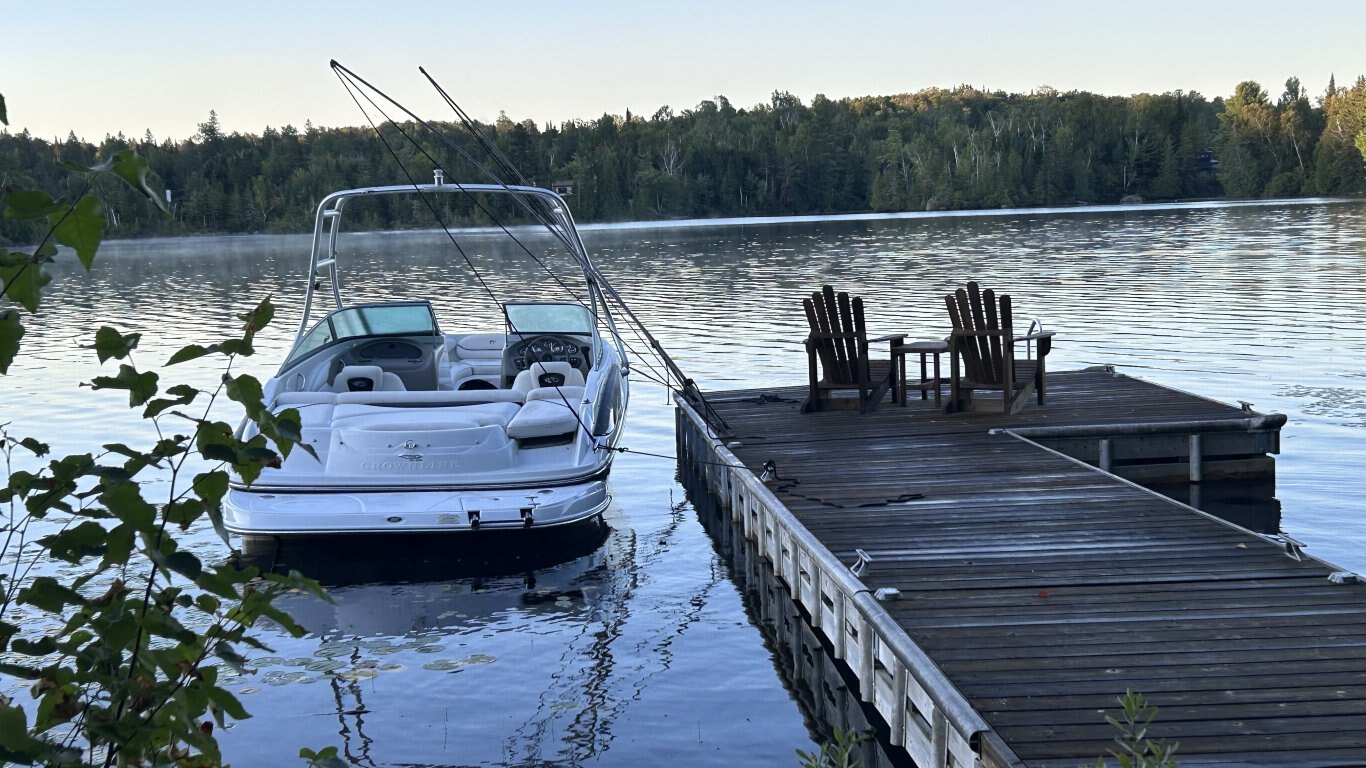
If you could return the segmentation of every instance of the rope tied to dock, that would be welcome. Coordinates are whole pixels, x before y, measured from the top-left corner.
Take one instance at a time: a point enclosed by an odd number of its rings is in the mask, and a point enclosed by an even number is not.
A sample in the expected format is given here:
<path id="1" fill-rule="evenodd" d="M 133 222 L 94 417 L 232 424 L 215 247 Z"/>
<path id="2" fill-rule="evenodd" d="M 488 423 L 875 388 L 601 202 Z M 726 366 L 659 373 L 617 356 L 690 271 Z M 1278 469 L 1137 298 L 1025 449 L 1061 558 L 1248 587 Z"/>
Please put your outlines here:
<path id="1" fill-rule="evenodd" d="M 784 478 L 778 475 L 776 462 L 771 459 L 764 462 L 762 471 L 759 476 L 760 481 L 767 483 L 776 481 L 780 483 L 774 486 L 774 491 L 837 509 L 857 509 L 883 507 L 907 503 L 924 497 L 924 493 L 904 493 L 897 496 L 878 501 L 867 502 L 859 504 L 844 504 L 813 496 L 806 495 L 795 490 L 801 481 L 797 478 Z"/>
<path id="2" fill-rule="evenodd" d="M 752 399 L 741 401 L 742 402 L 763 405 L 761 404 L 782 403 L 796 403 L 801 402 L 797 399 L 784 397 L 779 395 L 768 393 L 761 393 Z"/>

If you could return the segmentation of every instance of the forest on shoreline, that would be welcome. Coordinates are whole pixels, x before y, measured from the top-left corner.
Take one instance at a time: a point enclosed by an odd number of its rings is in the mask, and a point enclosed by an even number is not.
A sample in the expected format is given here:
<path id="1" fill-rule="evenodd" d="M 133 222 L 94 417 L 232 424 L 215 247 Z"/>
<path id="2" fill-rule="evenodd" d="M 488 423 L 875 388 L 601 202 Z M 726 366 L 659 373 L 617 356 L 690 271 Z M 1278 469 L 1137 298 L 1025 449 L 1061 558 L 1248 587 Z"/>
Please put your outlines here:
<path id="1" fill-rule="evenodd" d="M 571 207 L 580 222 L 1044 206 L 1228 197 L 1245 198 L 1366 194 L 1366 75 L 1347 87 L 1330 84 L 1313 100 L 1295 77 L 1274 97 L 1256 82 L 1242 82 L 1228 98 L 1180 92 L 1119 97 L 1041 88 L 1025 95 L 962 86 L 893 96 L 802 100 L 775 90 L 769 103 L 736 109 L 723 95 L 678 112 L 665 105 L 648 118 L 628 113 L 544 126 L 503 116 L 481 127 L 533 184 L 572 184 Z M 310 231 L 316 202 L 332 190 L 405 181 L 398 161 L 415 180 L 430 180 L 432 162 L 399 134 L 414 126 L 382 125 L 387 142 L 378 141 L 373 128 L 266 128 L 261 135 L 223 133 L 213 112 L 189 140 L 107 137 L 96 146 L 70 134 L 65 141 L 47 141 L 25 133 L 0 132 L 0 182 L 72 195 L 72 179 L 61 163 L 89 164 L 131 146 L 148 160 L 153 187 L 169 192 L 172 215 L 166 218 L 117 185 L 100 191 L 107 203 L 108 237 Z M 412 207 L 385 206 L 364 213 L 363 228 L 426 226 L 432 222 Z M 484 153 L 457 123 L 438 123 L 437 130 L 482 160 Z M 30 242 L 36 223 L 2 220 L 0 240 Z M 453 152 L 435 147 L 452 181 L 488 181 L 445 162 Z"/>

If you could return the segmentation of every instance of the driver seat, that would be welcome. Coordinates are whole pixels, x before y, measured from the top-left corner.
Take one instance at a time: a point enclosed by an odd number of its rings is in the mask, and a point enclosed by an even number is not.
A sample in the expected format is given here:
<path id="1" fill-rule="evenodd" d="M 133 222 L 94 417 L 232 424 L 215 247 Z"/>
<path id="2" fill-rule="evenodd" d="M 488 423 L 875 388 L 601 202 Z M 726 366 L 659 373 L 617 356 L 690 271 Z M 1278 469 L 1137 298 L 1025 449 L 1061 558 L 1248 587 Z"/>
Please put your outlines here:
<path id="1" fill-rule="evenodd" d="M 332 387 L 333 392 L 405 391 L 406 389 L 398 375 L 384 370 L 378 366 L 349 365 L 342 368 L 335 378 Z"/>
<path id="2" fill-rule="evenodd" d="M 567 400 L 572 403 L 582 401 L 585 390 L 585 380 L 582 373 L 568 362 L 535 362 L 526 370 L 518 373 L 510 389 L 522 393 L 528 401 L 540 399 Z"/>

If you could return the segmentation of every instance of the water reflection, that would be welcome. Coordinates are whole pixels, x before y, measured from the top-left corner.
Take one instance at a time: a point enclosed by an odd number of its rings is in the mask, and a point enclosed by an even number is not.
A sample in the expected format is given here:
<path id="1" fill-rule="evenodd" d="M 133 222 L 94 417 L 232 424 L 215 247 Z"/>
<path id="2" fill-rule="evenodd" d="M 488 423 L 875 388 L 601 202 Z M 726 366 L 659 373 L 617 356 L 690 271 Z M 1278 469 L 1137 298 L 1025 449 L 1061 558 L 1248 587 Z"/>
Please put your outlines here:
<path id="1" fill-rule="evenodd" d="M 858 290 L 868 303 L 870 329 L 936 338 L 948 323 L 940 295 L 974 276 L 1014 293 L 1020 315 L 1039 316 L 1059 335 L 1049 362 L 1059 370 L 1102 364 L 1226 402 L 1251 401 L 1259 411 L 1288 414 L 1276 473 L 1285 531 L 1348 570 L 1366 571 L 1366 518 L 1358 513 L 1366 482 L 1361 442 L 1366 422 L 1366 309 L 1353 293 L 1366 279 L 1366 205 L 1360 203 L 1119 211 L 1056 215 L 1035 211 L 973 216 L 746 223 L 678 229 L 593 228 L 583 232 L 595 259 L 682 367 L 705 389 L 803 384 L 806 376 L 801 296 L 827 281 Z M 298 748 L 344 742 L 354 761 L 376 764 L 629 765 L 661 761 L 690 765 L 791 764 L 793 748 L 810 749 L 809 732 L 841 723 L 859 727 L 855 710 L 808 671 L 776 677 L 767 660 L 816 657 L 813 643 L 774 636 L 779 615 L 754 603 L 752 578 L 725 565 L 690 510 L 675 503 L 674 465 L 642 454 L 621 455 L 610 482 L 615 501 L 601 542 L 590 539 L 568 561 L 515 561 L 490 549 L 491 570 L 468 570 L 484 552 L 408 551 L 375 555 L 365 543 L 306 562 L 300 552 L 279 552 L 280 564 L 301 564 L 335 584 L 337 605 L 298 606 L 318 632 L 299 640 L 263 631 L 274 651 L 256 673 L 230 682 L 256 717 L 235 725 L 222 741 L 230 763 L 276 765 Z M 30 321 L 24 354 L 0 386 L 11 434 L 46 437 L 60 453 L 97 451 L 102 443 L 152 444 L 156 432 L 128 414 L 126 394 L 81 390 L 77 383 L 108 372 L 83 348 L 101 323 L 143 334 L 137 364 L 155 366 L 186 343 L 207 343 L 235 332 L 239 314 L 270 293 L 279 307 L 278 321 L 257 337 L 258 354 L 233 370 L 269 377 L 293 335 L 306 271 L 307 236 L 184 239 L 110 244 L 90 274 L 60 261 L 45 311 Z M 472 319 L 483 291 L 446 253 L 411 250 L 421 237 L 359 235 L 352 243 L 348 295 L 409 299 L 417 285 L 436 302 L 444 328 L 459 329 Z M 674 448 L 672 406 L 639 370 L 624 446 L 668 456 Z M 210 387 L 220 374 L 207 359 L 177 367 L 168 379 Z M 224 545 L 205 527 L 189 532 L 185 546 L 207 561 L 224 555 Z M 476 242 L 470 257 L 492 274 L 518 263 Z M 1276 510 L 1269 506 L 1236 521 L 1260 530 L 1276 531 Z M 497 276 L 498 287 L 540 279 L 534 270 Z M 1208 485 L 1198 506 L 1217 511 Z M 412 256 L 396 274 L 394 259 Z"/>
<path id="2" fill-rule="evenodd" d="M 1184 483 L 1149 483 L 1144 486 L 1161 494 L 1258 533 L 1277 534 L 1282 530 L 1282 504 L 1275 496 L 1275 480 L 1246 480 L 1206 481 L 1198 484 Z"/>
<path id="3" fill-rule="evenodd" d="M 295 570 L 310 576 L 329 588 L 367 584 L 418 584 L 427 582 L 521 576 L 534 588 L 535 573 L 590 556 L 607 540 L 611 529 L 600 519 L 592 519 L 580 525 L 525 531 L 489 531 L 471 535 L 410 534 L 406 535 L 326 537 L 244 537 L 240 543 L 240 562 L 279 573 Z"/>
<path id="4" fill-rule="evenodd" d="M 904 749 L 890 745 L 890 728 L 876 710 L 860 701 L 854 674 L 834 657 L 826 642 L 815 633 L 805 616 L 771 566 L 759 554 L 756 543 L 746 538 L 741 530 L 702 487 L 689 483 L 689 496 L 701 522 L 730 566 L 731 578 L 745 590 L 746 609 L 754 623 L 761 628 L 783 681 L 801 707 L 806 720 L 820 742 L 832 742 L 836 730 L 868 736 L 850 756 L 867 768 L 914 768 L 915 764 Z"/>

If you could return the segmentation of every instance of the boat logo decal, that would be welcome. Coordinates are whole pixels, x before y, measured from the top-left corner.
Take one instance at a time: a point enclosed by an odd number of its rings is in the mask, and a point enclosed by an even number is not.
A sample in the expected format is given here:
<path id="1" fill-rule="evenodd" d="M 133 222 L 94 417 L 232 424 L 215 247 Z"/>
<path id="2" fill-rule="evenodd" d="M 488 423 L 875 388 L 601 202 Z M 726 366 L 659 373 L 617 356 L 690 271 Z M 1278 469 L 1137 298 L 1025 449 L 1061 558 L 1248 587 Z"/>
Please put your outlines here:
<path id="1" fill-rule="evenodd" d="M 407 450 L 412 450 L 417 448 L 417 444 L 414 440 L 409 440 L 404 443 L 402 447 Z"/>
<path id="2" fill-rule="evenodd" d="M 400 454 L 399 458 L 405 459 L 412 462 L 419 462 L 423 460 L 423 455 L 419 454 Z"/>

